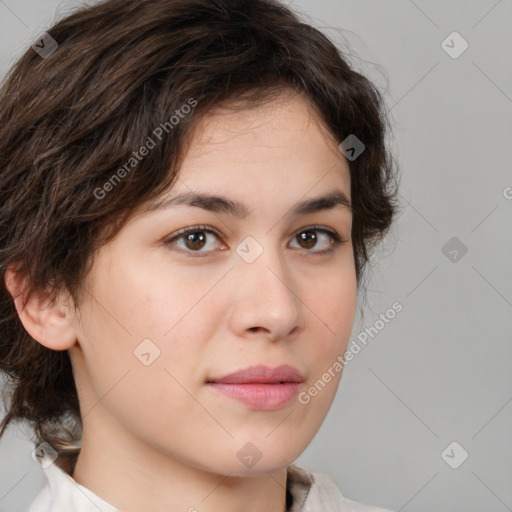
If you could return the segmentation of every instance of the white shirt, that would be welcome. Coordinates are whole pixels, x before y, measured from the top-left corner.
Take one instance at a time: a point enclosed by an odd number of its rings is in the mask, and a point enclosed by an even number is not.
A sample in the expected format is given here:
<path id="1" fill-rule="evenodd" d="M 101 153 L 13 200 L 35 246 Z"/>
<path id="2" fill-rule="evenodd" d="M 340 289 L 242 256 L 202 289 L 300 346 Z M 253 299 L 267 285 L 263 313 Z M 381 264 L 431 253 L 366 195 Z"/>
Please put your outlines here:
<path id="1" fill-rule="evenodd" d="M 311 472 L 292 465 L 287 468 L 287 490 L 293 498 L 293 503 L 287 512 L 391 512 L 390 510 L 364 505 L 343 497 L 338 489 L 329 476 L 323 473 Z M 47 478 L 47 483 L 34 500 L 27 512 L 120 512 L 117 508 L 108 503 L 85 487 L 77 483 L 73 478 L 45 456 L 41 463 Z"/>

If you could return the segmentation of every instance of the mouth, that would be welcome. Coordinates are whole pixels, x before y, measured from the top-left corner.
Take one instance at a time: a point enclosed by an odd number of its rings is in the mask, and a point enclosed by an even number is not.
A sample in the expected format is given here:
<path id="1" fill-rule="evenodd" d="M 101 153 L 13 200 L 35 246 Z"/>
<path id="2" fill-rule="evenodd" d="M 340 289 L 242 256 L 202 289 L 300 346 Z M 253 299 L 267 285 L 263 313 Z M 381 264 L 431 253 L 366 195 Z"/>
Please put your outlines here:
<path id="1" fill-rule="evenodd" d="M 293 400 L 305 379 L 297 369 L 289 365 L 282 365 L 275 368 L 260 365 L 247 368 L 221 377 L 210 378 L 205 382 L 209 388 L 223 395 L 244 403 L 249 407 L 256 410 L 276 410 L 282 408 Z"/>

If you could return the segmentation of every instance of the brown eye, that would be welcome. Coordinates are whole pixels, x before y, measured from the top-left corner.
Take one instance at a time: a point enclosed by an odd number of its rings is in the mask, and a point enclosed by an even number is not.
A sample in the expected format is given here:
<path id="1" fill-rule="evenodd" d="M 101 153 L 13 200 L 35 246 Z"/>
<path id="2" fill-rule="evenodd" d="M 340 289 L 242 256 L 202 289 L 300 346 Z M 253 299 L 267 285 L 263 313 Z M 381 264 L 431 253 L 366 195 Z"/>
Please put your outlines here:
<path id="1" fill-rule="evenodd" d="M 184 237 L 185 243 L 187 247 L 192 250 L 196 250 L 200 249 L 205 245 L 206 241 L 206 237 L 203 232 L 199 231 L 190 233 Z"/>
<path id="2" fill-rule="evenodd" d="M 308 230 L 302 232 L 298 235 L 297 235 L 299 240 L 304 243 L 303 247 L 307 249 L 313 248 L 316 244 L 317 242 L 317 238 L 316 234 L 314 230 Z"/>
<path id="3" fill-rule="evenodd" d="M 219 244 L 220 240 L 220 236 L 213 229 L 208 226 L 193 226 L 179 231 L 164 241 L 164 245 L 177 247 L 177 249 L 173 249 L 191 256 L 206 256 L 215 251 L 215 246 Z M 299 241 L 299 249 L 303 249 L 312 254 L 319 255 L 324 255 L 333 252 L 337 246 L 344 242 L 340 237 L 337 232 L 321 227 L 313 226 L 303 230 L 294 236 L 293 240 Z M 321 244 L 324 240 L 324 249 L 311 250 Z M 217 243 L 209 241 L 216 238 Z"/>
<path id="4" fill-rule="evenodd" d="M 295 237 L 302 249 L 306 249 L 309 253 L 320 255 L 329 253 L 334 251 L 338 245 L 344 242 L 338 234 L 337 232 L 317 226 L 313 226 L 300 231 Z M 322 239 L 325 239 L 324 248 L 317 250 L 310 250 L 318 245 L 322 245 Z"/>
<path id="5" fill-rule="evenodd" d="M 210 242 L 211 238 L 219 240 L 219 235 L 214 231 L 206 226 L 196 226 L 184 229 L 179 231 L 174 235 L 164 241 L 165 245 L 171 246 L 175 245 L 184 252 L 195 253 L 202 255 L 213 251 L 215 247 L 215 243 Z M 203 249 L 209 245 L 210 243 L 210 248 Z"/>

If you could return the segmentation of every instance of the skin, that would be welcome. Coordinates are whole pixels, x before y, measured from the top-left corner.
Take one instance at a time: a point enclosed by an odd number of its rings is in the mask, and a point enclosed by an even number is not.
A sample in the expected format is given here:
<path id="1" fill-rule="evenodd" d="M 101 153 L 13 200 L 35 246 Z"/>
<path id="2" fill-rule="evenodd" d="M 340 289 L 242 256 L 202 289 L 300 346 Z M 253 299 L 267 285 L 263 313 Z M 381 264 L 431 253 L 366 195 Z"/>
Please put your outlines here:
<path id="1" fill-rule="evenodd" d="M 82 449 L 72 478 L 124 512 L 147 511 L 256 512 L 285 510 L 286 469 L 306 448 L 322 424 L 337 391 L 341 371 L 306 406 L 295 400 L 275 412 L 257 410 L 208 388 L 204 381 L 256 364 L 296 366 L 306 378 L 299 391 L 307 390 L 346 350 L 354 318 L 357 290 L 351 235 L 352 212 L 341 206 L 293 218 L 284 216 L 297 202 L 339 189 L 350 199 L 350 167 L 335 142 L 301 96 L 289 93 L 267 105 L 241 112 L 219 111 L 203 119 L 193 137 L 178 180 L 169 195 L 190 191 L 215 193 L 243 203 L 253 213 L 244 219 L 183 205 L 143 214 L 137 211 L 114 240 L 100 249 L 83 285 L 87 292 L 77 315 L 64 291 L 57 303 L 48 303 L 43 296 L 31 298 L 24 311 L 16 300 L 21 321 L 33 338 L 52 350 L 69 350 L 77 384 L 84 426 Z M 213 227 L 221 236 L 207 233 L 204 246 L 180 240 L 166 245 L 163 241 L 182 228 L 204 224 Z M 302 240 L 296 235 L 314 224 L 336 231 L 344 241 L 328 254 L 315 253 L 329 247 L 329 236 L 317 231 L 317 245 Z M 263 247 L 263 253 L 250 265 L 237 254 L 236 247 L 249 235 Z M 134 349 L 147 337 L 160 349 L 160 355 L 147 367 L 134 356 Z M 245 467 L 236 454 L 249 441 L 263 454 L 254 467 Z M 9 271 L 6 282 L 14 296 L 21 285 Z"/>

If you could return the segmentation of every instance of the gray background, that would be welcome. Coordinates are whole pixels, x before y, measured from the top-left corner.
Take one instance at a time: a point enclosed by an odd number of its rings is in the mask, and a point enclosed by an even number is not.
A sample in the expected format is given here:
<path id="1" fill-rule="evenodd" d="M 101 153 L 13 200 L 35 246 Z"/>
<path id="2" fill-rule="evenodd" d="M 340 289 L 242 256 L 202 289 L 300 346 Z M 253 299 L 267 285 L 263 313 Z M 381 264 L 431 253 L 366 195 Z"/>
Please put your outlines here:
<path id="1" fill-rule="evenodd" d="M 511 358 L 512 309 L 511 234 L 512 204 L 511 139 L 512 131 L 512 2 L 508 0 L 422 0 L 294 0 L 291 4 L 342 46 L 347 42 L 353 53 L 351 64 L 371 78 L 384 92 L 393 125 L 391 144 L 401 166 L 401 216 L 380 251 L 376 254 L 363 318 L 358 312 L 353 331 L 353 339 L 398 300 L 404 309 L 374 337 L 346 367 L 336 399 L 316 438 L 298 460 L 297 465 L 328 473 L 348 498 L 401 511 L 475 511 L 500 512 L 512 509 L 512 385 Z M 43 472 L 30 456 L 29 432 L 22 426 L 13 426 L 0 442 L 0 511 L 20 512 L 30 503 L 45 481 Z M 0 72 L 3 76 L 12 61 L 69 6 L 78 5 L 78 1 L 36 0 L 0 0 Z M 441 47 L 444 40 L 455 30 L 470 44 L 467 50 L 454 59 Z M 446 463 L 441 454 L 455 440 L 461 447 L 448 452 L 453 466 L 465 449 L 469 458 L 455 470 Z M 461 48 L 460 41 L 447 39 L 454 52 Z M 458 246 L 442 248 L 455 236 Z"/>

